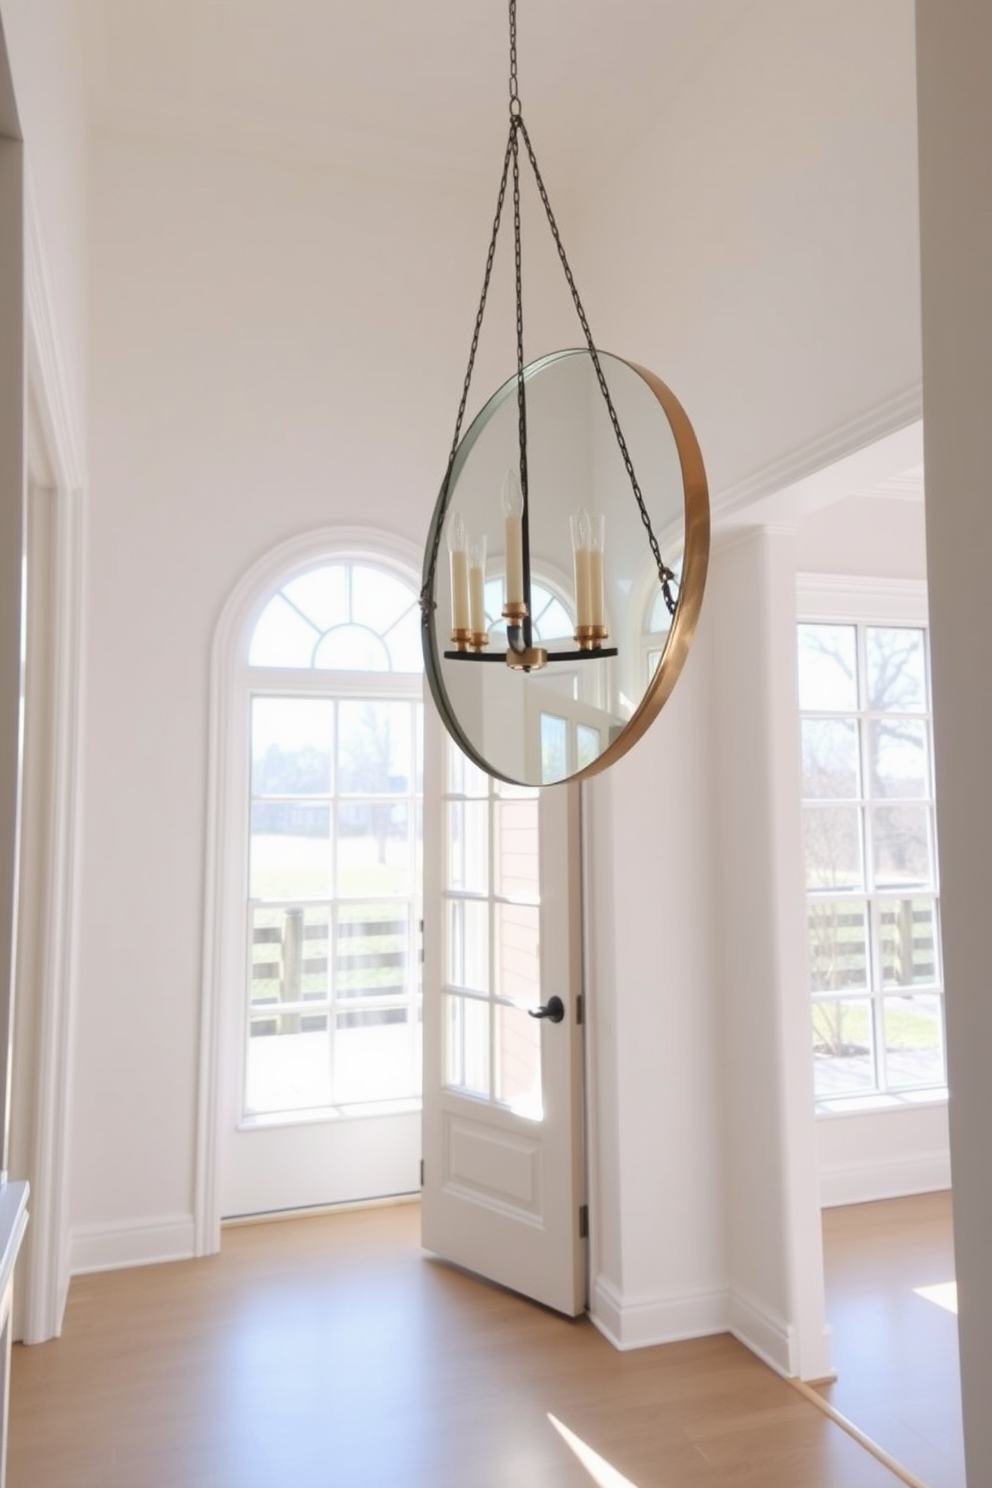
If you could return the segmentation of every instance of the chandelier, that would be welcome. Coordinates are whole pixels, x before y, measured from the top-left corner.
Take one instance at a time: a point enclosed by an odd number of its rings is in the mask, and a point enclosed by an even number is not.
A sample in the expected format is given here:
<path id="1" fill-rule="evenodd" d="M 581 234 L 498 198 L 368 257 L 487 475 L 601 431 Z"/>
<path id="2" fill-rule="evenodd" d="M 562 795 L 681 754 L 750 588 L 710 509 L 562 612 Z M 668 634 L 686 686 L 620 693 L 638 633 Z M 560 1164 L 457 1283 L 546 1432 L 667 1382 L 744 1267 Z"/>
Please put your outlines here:
<path id="1" fill-rule="evenodd" d="M 669 388 L 647 370 L 596 347 L 527 128 L 518 89 L 516 0 L 509 0 L 509 128 L 481 292 L 449 457 L 428 536 L 421 599 L 425 667 L 442 719 L 463 750 L 489 773 L 530 785 L 594 773 L 625 752 L 656 715 L 681 671 L 701 605 L 709 548 L 708 494 L 701 455 L 688 418 Z M 584 346 L 525 362 L 521 222 L 521 156 L 530 167 L 582 333 Z M 517 369 L 462 433 L 507 195 L 512 199 Z M 664 642 L 651 674 L 640 684 L 609 633 L 634 582 L 630 518 L 624 513 L 616 556 L 609 528 L 618 524 L 617 476 L 629 489 L 627 511 L 636 513 L 640 550 L 648 561 L 663 617 Z M 638 429 L 637 460 L 644 459 L 656 488 L 677 488 L 678 564 L 664 560 L 651 510 L 671 528 L 671 503 L 646 500 L 619 413 Z M 465 669 L 496 662 L 518 680 L 501 684 L 491 664 L 473 682 Z M 538 611 L 552 613 L 553 642 L 538 632 Z M 586 440 L 586 465 L 576 472 L 573 450 Z M 579 500 L 566 512 L 563 487 L 578 487 Z M 549 767 L 547 737 L 565 738 Z M 591 395 L 602 410 L 597 425 L 590 416 Z M 613 447 L 612 466 L 605 465 L 604 439 Z M 532 458 L 537 424 L 540 459 Z"/>

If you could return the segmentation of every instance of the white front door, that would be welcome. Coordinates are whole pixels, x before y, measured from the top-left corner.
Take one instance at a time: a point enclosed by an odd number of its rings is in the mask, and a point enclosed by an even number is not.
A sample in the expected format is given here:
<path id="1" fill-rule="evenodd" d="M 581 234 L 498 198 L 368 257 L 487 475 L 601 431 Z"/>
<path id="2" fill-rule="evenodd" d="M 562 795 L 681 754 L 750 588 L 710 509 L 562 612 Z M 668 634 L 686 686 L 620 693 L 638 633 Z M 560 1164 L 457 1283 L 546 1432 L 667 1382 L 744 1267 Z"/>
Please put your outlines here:
<path id="1" fill-rule="evenodd" d="M 474 767 L 448 738 L 431 707 L 425 725 L 424 1185 L 422 1239 L 428 1250 L 571 1316 L 585 1307 L 585 1223 L 581 1129 L 582 1050 L 580 957 L 579 795 L 575 784 L 541 791 L 501 784 Z M 562 1020 L 530 1015 L 554 1005 L 560 999 Z"/>

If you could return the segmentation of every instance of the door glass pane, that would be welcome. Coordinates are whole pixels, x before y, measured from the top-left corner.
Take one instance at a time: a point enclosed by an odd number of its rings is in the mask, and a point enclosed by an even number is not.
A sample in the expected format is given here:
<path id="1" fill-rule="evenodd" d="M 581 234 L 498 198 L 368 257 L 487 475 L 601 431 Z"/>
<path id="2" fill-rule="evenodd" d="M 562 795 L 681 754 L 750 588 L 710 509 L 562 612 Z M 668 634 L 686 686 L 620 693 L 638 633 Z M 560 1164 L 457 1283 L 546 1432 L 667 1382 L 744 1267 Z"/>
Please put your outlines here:
<path id="1" fill-rule="evenodd" d="M 807 889 L 812 891 L 863 888 L 861 813 L 858 807 L 806 806 L 803 813 Z"/>
<path id="2" fill-rule="evenodd" d="M 331 1100 L 330 1075 L 330 1039 L 327 1013 L 305 1015 L 297 1014 L 252 1018 L 248 1043 L 245 1108 L 248 1114 L 287 1112 L 328 1106 Z"/>
<path id="3" fill-rule="evenodd" d="M 252 1013 L 287 1002 L 325 1000 L 329 994 L 328 971 L 328 910 L 326 906 L 296 906 L 281 908 L 253 906 L 251 913 L 251 983 L 249 991 Z"/>
<path id="4" fill-rule="evenodd" d="M 921 721 L 878 719 L 870 723 L 871 793 L 873 797 L 909 799 L 930 796 L 930 774 L 926 723 Z"/>
<path id="5" fill-rule="evenodd" d="M 925 648 L 923 630 L 901 627 L 868 627 L 866 631 L 867 705 L 871 711 L 921 712 L 927 709 Z"/>
<path id="6" fill-rule="evenodd" d="M 496 1008 L 496 1100 L 508 1106 L 517 1114 L 539 1122 L 543 1117 L 543 1103 L 541 1083 L 541 1021 L 530 1017 L 524 1010 L 501 1005 Z"/>
<path id="7" fill-rule="evenodd" d="M 937 983 L 941 980 L 937 952 L 937 916 L 935 900 L 904 898 L 879 901 L 881 955 L 883 983 L 886 987 L 901 987 Z"/>
<path id="8" fill-rule="evenodd" d="M 908 1088 L 941 1085 L 944 1081 L 943 1036 L 940 996 L 933 994 L 889 997 L 884 998 L 884 1020 L 887 1076 L 891 1088 Z"/>
<path id="9" fill-rule="evenodd" d="M 495 962 L 495 990 L 499 996 L 536 1006 L 540 1001 L 540 912 L 537 905 L 522 905 L 499 903 L 495 906 L 496 955 Z"/>
<path id="10" fill-rule="evenodd" d="M 852 721 L 808 718 L 802 720 L 802 794 L 805 799 L 850 799 L 859 796 L 859 757 L 857 724 Z"/>
<path id="11" fill-rule="evenodd" d="M 507 898 L 537 900 L 539 896 L 538 816 L 539 804 L 536 794 L 527 798 L 515 799 L 500 798 L 494 806 L 494 821 L 496 840 L 496 892 Z"/>
<path id="12" fill-rule="evenodd" d="M 256 899 L 285 899 L 328 898 L 332 888 L 331 814 L 328 806 L 315 803 L 291 801 L 255 801 L 251 810 L 250 879 L 249 895 Z"/>
<path id="13" fill-rule="evenodd" d="M 488 799 L 490 786 L 490 777 L 466 757 L 452 741 L 448 740 L 447 754 L 447 794 L 452 795 L 460 795 Z"/>
<path id="14" fill-rule="evenodd" d="M 449 800 L 446 804 L 447 830 L 447 887 L 477 893 L 487 893 L 489 888 L 489 806 L 487 801 Z"/>
<path id="15" fill-rule="evenodd" d="M 798 628 L 800 708 L 805 711 L 820 712 L 853 712 L 858 707 L 856 658 L 857 651 L 855 626 L 820 624 L 800 624 Z"/>
<path id="16" fill-rule="evenodd" d="M 338 706 L 338 754 L 339 790 L 342 794 L 395 796 L 411 793 L 414 773 L 410 706 L 405 702 L 343 701 Z"/>
<path id="17" fill-rule="evenodd" d="M 930 808 L 926 805 L 906 804 L 875 807 L 871 817 L 875 885 L 885 889 L 931 885 L 933 880 L 930 828 Z"/>
<path id="18" fill-rule="evenodd" d="M 488 944 L 489 908 L 487 901 L 449 899 L 448 907 L 447 963 L 445 981 L 450 985 L 484 993 L 489 991 L 489 948 Z"/>
<path id="19" fill-rule="evenodd" d="M 489 1005 L 486 1001 L 445 994 L 445 1084 L 486 1098 L 489 1094 Z"/>
<path id="20" fill-rule="evenodd" d="M 875 1082 L 871 1011 L 870 1002 L 860 999 L 824 999 L 813 1002 L 812 1011 L 815 1091 L 817 1098 L 826 1098 L 874 1089 Z"/>
<path id="21" fill-rule="evenodd" d="M 869 980 L 867 908 L 863 900 L 813 900 L 808 905 L 809 960 L 812 992 L 867 989 Z"/>

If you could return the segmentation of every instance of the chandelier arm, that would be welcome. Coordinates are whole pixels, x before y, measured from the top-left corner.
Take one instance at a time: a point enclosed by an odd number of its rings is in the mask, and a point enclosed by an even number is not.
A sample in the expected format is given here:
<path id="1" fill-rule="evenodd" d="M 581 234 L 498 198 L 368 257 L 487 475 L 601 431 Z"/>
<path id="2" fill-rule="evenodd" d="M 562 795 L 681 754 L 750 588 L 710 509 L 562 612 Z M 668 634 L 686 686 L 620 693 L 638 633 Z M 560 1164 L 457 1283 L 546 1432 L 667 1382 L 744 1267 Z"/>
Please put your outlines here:
<path id="1" fill-rule="evenodd" d="M 612 400 L 587 319 L 564 247 L 528 132 L 521 115 L 515 121 L 523 137 L 529 160 L 565 276 L 615 434 L 656 565 L 667 608 L 674 615 L 677 601 L 671 590 L 675 572 L 664 562 L 636 476 L 633 465 Z"/>
<path id="2" fill-rule="evenodd" d="M 426 625 L 430 611 L 435 607 L 433 594 L 443 521 L 446 510 L 453 469 L 461 433 L 487 300 L 510 170 L 511 154 L 515 155 L 516 129 L 511 122 L 500 182 L 492 231 L 487 254 L 482 289 L 471 342 L 468 363 L 456 418 L 452 444 L 439 496 L 439 511 L 427 570 L 419 601 L 422 612 L 422 623 Z"/>

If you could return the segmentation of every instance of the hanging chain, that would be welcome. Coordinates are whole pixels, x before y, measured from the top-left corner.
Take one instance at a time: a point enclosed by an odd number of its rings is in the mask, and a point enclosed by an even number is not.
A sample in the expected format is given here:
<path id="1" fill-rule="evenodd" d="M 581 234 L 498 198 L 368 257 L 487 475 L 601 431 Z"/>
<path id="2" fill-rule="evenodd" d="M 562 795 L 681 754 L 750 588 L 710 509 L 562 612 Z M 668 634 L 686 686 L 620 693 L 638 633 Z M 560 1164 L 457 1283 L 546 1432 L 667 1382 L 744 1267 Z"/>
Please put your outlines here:
<path id="1" fill-rule="evenodd" d="M 511 128 L 503 164 L 492 231 L 487 256 L 482 289 L 470 349 L 469 358 L 455 424 L 453 439 L 439 497 L 439 505 L 432 549 L 420 597 L 423 624 L 427 624 L 428 613 L 436 606 L 432 598 L 444 516 L 446 512 L 453 469 L 458 447 L 485 310 L 507 186 L 511 157 L 516 131 Z"/>
<path id="2" fill-rule="evenodd" d="M 522 133 L 527 153 L 559 257 L 647 536 L 669 613 L 673 615 L 678 603 L 672 587 L 676 574 L 663 561 L 586 316 L 524 120 L 518 90 L 516 0 L 509 0 L 510 58 L 509 95 L 510 127 L 480 300 L 450 454 L 441 489 L 432 548 L 420 600 L 424 625 L 434 604 L 432 597 L 444 515 L 481 331 L 511 165 L 513 182 L 514 242 L 517 352 L 517 384 L 521 493 L 526 507 L 528 498 L 522 292 L 522 264 L 518 137 Z"/>
<path id="3" fill-rule="evenodd" d="M 663 561 L 610 393 L 585 313 L 526 127 L 521 116 L 519 120 L 519 131 L 522 135 L 541 199 L 564 273 L 610 418 L 657 568 L 669 613 L 673 614 L 677 605 L 671 586 L 676 574 Z"/>

